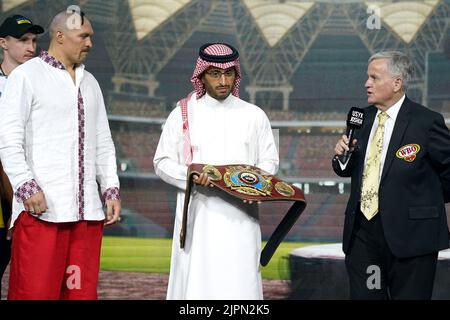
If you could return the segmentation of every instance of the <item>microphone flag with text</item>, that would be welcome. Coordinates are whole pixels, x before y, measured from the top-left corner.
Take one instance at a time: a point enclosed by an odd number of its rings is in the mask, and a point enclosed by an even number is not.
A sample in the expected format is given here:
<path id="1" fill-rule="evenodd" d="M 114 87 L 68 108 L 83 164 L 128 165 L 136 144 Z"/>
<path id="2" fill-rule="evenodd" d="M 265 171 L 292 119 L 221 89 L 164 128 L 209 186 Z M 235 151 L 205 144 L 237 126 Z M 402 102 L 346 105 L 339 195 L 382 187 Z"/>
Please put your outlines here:
<path id="1" fill-rule="evenodd" d="M 354 107 L 352 107 L 348 113 L 347 121 L 347 125 L 346 136 L 348 137 L 349 141 L 349 149 L 350 149 L 355 133 L 356 130 L 361 128 L 363 124 L 364 118 L 364 110 L 360 108 Z M 344 151 L 343 155 L 339 157 L 342 164 L 345 164 L 348 160 L 351 153 L 351 151 Z"/>

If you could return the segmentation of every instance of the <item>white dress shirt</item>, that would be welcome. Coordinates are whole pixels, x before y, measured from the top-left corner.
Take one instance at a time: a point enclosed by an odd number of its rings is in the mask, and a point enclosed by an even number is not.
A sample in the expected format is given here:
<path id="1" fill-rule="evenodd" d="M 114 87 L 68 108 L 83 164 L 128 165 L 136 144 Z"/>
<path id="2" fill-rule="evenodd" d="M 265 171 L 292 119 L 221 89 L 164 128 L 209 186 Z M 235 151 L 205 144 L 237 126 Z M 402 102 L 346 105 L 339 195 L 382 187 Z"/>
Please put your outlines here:
<path id="1" fill-rule="evenodd" d="M 386 111 L 389 117 L 385 122 L 384 133 L 384 138 L 383 142 L 382 153 L 380 161 L 380 174 L 379 179 L 381 179 L 381 175 L 383 171 L 384 164 L 389 144 L 397 117 L 405 98 L 404 94 L 399 100 Z M 366 165 L 368 154 L 369 154 L 370 144 L 378 126 L 378 116 L 381 111 L 379 109 L 376 114 L 374 122 L 373 122 L 368 142 L 365 155 L 364 165 Z M 339 164 L 342 170 L 344 170 L 349 162 L 342 164 L 339 159 Z"/>
<path id="2" fill-rule="evenodd" d="M 101 90 L 95 78 L 80 65 L 75 70 L 75 82 L 61 63 L 59 68 L 43 59 L 42 54 L 17 67 L 10 75 L 0 102 L 0 153 L 2 164 L 15 192 L 13 201 L 12 226 L 15 220 L 24 209 L 23 201 L 38 191 L 43 190 L 48 208 L 39 218 L 51 222 L 67 222 L 83 220 L 103 220 L 105 217 L 101 200 L 98 193 L 98 180 L 102 194 L 114 189 L 115 199 L 121 198 L 118 194 L 119 182 L 116 170 L 115 150 L 110 131 Z M 49 59 L 57 60 L 44 53 Z M 80 100 L 83 109 L 80 114 Z M 78 151 L 83 149 L 83 157 Z M 20 196 L 20 191 L 26 196 Z"/>
<path id="3" fill-rule="evenodd" d="M 399 112 L 405 98 L 404 94 L 401 99 L 394 104 L 394 105 L 387 109 L 386 113 L 387 113 L 389 117 L 386 121 L 384 127 L 384 135 L 382 151 L 380 162 L 380 174 L 379 179 L 381 179 L 381 175 L 383 171 L 384 164 L 389 144 L 393 131 L 397 116 Z M 373 124 L 371 130 L 366 150 L 364 165 L 366 165 L 370 147 L 370 143 L 373 137 L 378 126 L 378 115 L 382 111 L 378 110 Z"/>

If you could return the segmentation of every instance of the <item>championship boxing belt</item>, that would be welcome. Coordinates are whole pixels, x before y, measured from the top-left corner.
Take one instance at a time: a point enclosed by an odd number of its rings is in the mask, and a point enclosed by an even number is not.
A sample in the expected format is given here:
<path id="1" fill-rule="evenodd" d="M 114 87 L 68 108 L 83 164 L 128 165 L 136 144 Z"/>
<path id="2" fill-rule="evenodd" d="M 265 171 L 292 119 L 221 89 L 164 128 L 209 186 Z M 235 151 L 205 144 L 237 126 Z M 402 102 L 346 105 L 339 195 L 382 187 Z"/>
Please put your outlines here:
<path id="1" fill-rule="evenodd" d="M 187 180 L 183 212 L 182 225 L 180 236 L 180 247 L 183 249 L 185 245 L 188 209 L 190 198 L 190 194 L 194 178 L 204 172 L 208 174 L 210 180 L 213 185 L 233 196 L 243 200 L 245 202 L 253 201 L 257 202 L 264 201 L 295 201 L 273 233 L 262 251 L 260 261 L 261 265 L 266 266 L 281 242 L 287 234 L 306 207 L 306 203 L 303 191 L 296 187 L 281 180 L 275 176 L 268 173 L 254 166 L 240 164 L 217 166 L 193 163 L 188 167 Z"/>

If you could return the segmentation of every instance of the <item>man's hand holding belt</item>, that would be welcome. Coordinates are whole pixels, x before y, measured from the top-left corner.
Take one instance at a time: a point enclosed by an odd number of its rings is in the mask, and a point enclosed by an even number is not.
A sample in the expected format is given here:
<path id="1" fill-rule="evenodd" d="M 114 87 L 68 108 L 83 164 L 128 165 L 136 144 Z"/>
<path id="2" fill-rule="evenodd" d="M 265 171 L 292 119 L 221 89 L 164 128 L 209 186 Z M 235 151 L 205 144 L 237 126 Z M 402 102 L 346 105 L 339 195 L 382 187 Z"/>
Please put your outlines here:
<path id="1" fill-rule="evenodd" d="M 204 187 L 208 186 L 213 187 L 214 185 L 212 184 L 210 179 L 207 173 L 204 172 L 197 175 L 196 174 L 193 180 L 195 184 L 196 183 L 198 185 L 204 186 Z"/>

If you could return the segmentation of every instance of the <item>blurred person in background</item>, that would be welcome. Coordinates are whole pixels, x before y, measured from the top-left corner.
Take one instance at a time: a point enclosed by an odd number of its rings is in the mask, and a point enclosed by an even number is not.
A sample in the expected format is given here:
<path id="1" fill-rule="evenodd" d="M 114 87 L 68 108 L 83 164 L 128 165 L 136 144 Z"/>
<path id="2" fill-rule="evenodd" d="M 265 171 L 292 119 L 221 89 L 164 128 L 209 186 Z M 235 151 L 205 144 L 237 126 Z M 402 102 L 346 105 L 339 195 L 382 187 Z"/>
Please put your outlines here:
<path id="1" fill-rule="evenodd" d="M 30 19 L 22 15 L 13 15 L 6 18 L 0 26 L 0 44 L 3 54 L 3 59 L 0 65 L 0 97 L 4 89 L 8 77 L 13 70 L 18 66 L 34 57 L 36 52 L 37 42 L 37 35 L 43 33 L 44 29 L 40 26 L 32 23 Z M 11 185 L 6 175 L 0 161 L 0 262 L 0 297 L 1 295 L 1 281 L 4 273 L 9 263 L 11 254 L 11 245 L 10 236 L 8 233 L 8 223 L 11 215 L 13 194 Z"/>

